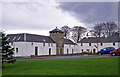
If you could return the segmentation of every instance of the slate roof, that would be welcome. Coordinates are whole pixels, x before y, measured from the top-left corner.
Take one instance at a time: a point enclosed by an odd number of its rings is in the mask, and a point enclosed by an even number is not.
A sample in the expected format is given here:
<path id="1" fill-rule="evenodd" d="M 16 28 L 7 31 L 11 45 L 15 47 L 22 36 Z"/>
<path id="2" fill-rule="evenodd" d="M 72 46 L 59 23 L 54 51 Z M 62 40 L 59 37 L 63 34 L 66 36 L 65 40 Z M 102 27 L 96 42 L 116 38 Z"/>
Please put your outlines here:
<path id="1" fill-rule="evenodd" d="M 8 41 L 17 42 L 24 42 L 22 41 L 29 42 L 40 42 L 51 43 L 55 43 L 55 41 L 53 41 L 53 40 L 50 36 L 46 36 L 33 34 L 23 33 L 19 34 L 9 34 L 7 35 L 8 39 L 7 38 Z M 74 42 L 69 39 L 64 39 L 64 44 L 67 44 L 76 45 Z M 26 40 L 24 40 L 25 36 L 24 35 L 26 34 Z"/>
<path id="2" fill-rule="evenodd" d="M 39 35 L 33 34 L 23 33 L 21 34 L 8 34 L 7 37 L 9 38 L 8 41 L 13 41 L 17 42 L 21 41 L 34 42 L 40 42 L 51 43 L 55 43 L 52 39 L 52 38 L 48 36 Z M 26 40 L 23 39 L 25 38 L 24 34 L 26 34 Z M 21 37 L 21 38 L 20 39 L 20 37 Z"/>
<path id="3" fill-rule="evenodd" d="M 106 43 L 113 42 L 111 43 L 116 42 L 120 42 L 120 38 L 118 33 L 116 34 L 115 34 L 112 36 L 106 38 L 104 37 L 90 37 L 81 39 L 78 43 Z"/>
<path id="4" fill-rule="evenodd" d="M 69 39 L 64 39 L 64 44 L 76 45 L 78 45 Z"/>
<path id="5" fill-rule="evenodd" d="M 64 33 L 64 32 L 60 30 L 56 27 L 56 28 L 49 32 L 50 33 L 55 33 L 59 32 L 60 33 Z"/>

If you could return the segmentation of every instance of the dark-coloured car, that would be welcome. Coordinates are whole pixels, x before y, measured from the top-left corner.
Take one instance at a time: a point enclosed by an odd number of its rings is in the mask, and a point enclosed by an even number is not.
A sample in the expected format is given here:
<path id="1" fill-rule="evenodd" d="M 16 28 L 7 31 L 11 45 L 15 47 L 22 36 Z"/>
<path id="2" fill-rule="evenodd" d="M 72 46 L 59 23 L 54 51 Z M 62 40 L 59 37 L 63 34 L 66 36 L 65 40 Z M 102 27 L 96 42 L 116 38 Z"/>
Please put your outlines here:
<path id="1" fill-rule="evenodd" d="M 104 48 L 97 52 L 99 55 L 105 54 L 109 54 L 110 52 L 115 50 L 115 48 L 113 47 L 108 47 Z"/>
<path id="2" fill-rule="evenodd" d="M 110 52 L 111 55 L 113 56 L 120 55 L 120 48 L 119 48 L 115 50 Z"/>

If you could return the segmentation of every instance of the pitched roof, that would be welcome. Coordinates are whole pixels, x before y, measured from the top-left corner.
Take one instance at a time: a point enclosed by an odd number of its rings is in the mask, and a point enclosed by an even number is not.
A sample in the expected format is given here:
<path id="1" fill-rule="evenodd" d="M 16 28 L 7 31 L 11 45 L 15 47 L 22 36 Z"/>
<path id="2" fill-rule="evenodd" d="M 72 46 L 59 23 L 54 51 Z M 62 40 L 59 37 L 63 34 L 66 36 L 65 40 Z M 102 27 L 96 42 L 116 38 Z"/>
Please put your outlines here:
<path id="1" fill-rule="evenodd" d="M 76 45 L 78 45 L 69 39 L 64 39 L 64 44 Z"/>
<path id="2" fill-rule="evenodd" d="M 50 33 L 55 33 L 59 32 L 60 33 L 64 33 L 64 32 L 60 30 L 56 27 L 56 28 L 49 32 Z"/>
<path id="3" fill-rule="evenodd" d="M 52 39 L 51 37 L 47 36 L 40 35 L 32 34 L 24 33 L 20 33 L 22 34 L 8 34 L 7 36 L 9 41 L 13 41 L 17 42 L 21 41 L 34 42 L 40 42 L 51 43 L 55 43 Z"/>
<path id="4" fill-rule="evenodd" d="M 115 34 L 111 36 L 106 38 L 104 37 L 90 37 L 81 39 L 78 43 L 103 43 L 116 42 L 120 42 L 120 38 L 118 33 L 116 34 Z"/>
<path id="5" fill-rule="evenodd" d="M 33 42 L 40 42 L 51 43 L 55 43 L 55 41 L 53 41 L 53 39 L 49 36 L 38 35 L 34 34 L 23 33 L 19 34 L 9 34 L 7 35 L 8 39 L 6 40 L 10 41 L 14 42 L 12 41 L 18 42 L 22 41 Z M 64 39 L 64 44 L 68 44 L 75 45 L 77 44 L 75 43 L 69 39 Z M 25 37 L 26 37 L 26 38 L 25 39 Z"/>

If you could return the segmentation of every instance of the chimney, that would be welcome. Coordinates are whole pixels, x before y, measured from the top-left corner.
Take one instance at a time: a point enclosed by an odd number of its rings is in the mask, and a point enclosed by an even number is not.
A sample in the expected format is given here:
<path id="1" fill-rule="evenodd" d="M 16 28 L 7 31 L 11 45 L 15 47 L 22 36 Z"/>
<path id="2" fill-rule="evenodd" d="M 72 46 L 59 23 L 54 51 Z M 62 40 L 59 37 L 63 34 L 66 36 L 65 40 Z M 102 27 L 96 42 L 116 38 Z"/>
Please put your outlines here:
<path id="1" fill-rule="evenodd" d="M 87 40 L 88 38 L 88 33 L 87 31 L 86 38 Z"/>
<path id="2" fill-rule="evenodd" d="M 24 33 L 24 41 L 26 41 L 26 33 Z"/>

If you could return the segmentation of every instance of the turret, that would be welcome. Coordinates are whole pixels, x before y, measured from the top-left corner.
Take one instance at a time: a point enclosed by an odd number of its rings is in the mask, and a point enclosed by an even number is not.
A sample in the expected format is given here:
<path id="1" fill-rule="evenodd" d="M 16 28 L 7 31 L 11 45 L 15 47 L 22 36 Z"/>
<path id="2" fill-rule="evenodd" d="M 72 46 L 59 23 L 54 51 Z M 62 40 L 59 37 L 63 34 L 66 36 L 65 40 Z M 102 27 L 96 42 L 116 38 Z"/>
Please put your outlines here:
<path id="1" fill-rule="evenodd" d="M 56 55 L 63 55 L 64 53 L 64 32 L 60 30 L 56 27 L 56 28 L 49 32 L 50 33 L 50 37 L 56 42 Z"/>

